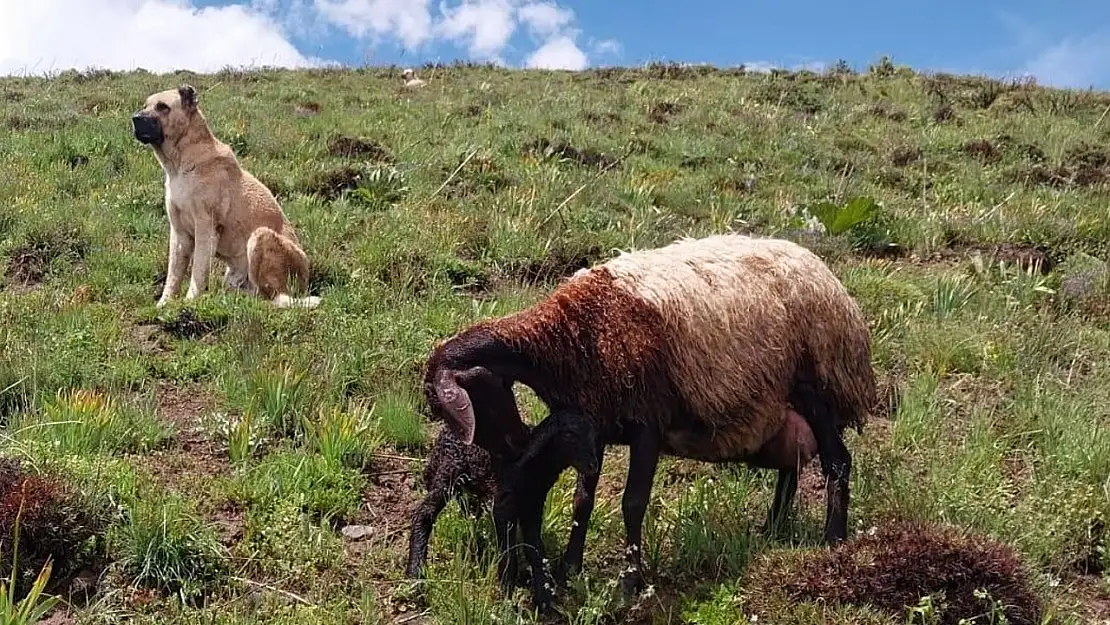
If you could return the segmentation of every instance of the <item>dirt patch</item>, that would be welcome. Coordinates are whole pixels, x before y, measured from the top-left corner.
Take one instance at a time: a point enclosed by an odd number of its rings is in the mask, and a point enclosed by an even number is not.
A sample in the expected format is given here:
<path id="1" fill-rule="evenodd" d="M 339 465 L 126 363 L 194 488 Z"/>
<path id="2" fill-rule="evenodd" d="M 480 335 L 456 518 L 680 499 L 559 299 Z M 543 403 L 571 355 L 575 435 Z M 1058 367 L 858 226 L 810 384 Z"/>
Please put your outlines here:
<path id="1" fill-rule="evenodd" d="M 339 198 L 347 191 L 358 187 L 365 172 L 361 168 L 350 166 L 317 172 L 299 185 L 299 190 L 304 193 L 318 196 L 327 201 L 333 201 Z"/>
<path id="2" fill-rule="evenodd" d="M 1033 144 L 1025 143 L 1019 143 L 1014 145 L 1014 150 L 1018 152 L 1021 156 L 1027 160 L 1038 163 L 1041 163 L 1047 160 L 1046 155 L 1041 148 Z"/>
<path id="3" fill-rule="evenodd" d="M 886 101 L 881 101 L 873 103 L 867 110 L 869 114 L 876 117 L 890 120 L 896 122 L 904 122 L 908 117 L 905 111 L 900 110 L 890 103 Z"/>
<path id="4" fill-rule="evenodd" d="M 344 158 L 363 158 L 371 161 L 390 163 L 394 161 L 394 156 L 388 149 L 377 143 L 369 140 L 343 135 L 335 135 L 329 139 L 327 149 L 328 155 Z"/>
<path id="5" fill-rule="evenodd" d="M 418 484 L 423 468 L 423 460 L 403 455 L 391 448 L 385 448 L 375 455 L 370 466 L 366 471 L 367 485 L 363 493 L 363 506 L 346 520 L 346 525 L 366 525 L 374 528 L 374 532 L 366 537 L 346 542 L 348 552 L 355 556 L 378 550 L 398 551 L 406 548 L 412 513 L 422 497 Z"/>
<path id="6" fill-rule="evenodd" d="M 201 425 L 201 419 L 212 411 L 217 402 L 204 390 L 195 386 L 176 386 L 168 384 L 160 384 L 155 391 L 157 404 L 155 413 L 161 420 L 174 426 L 176 430 L 173 444 L 150 455 L 143 462 L 157 483 L 169 490 L 194 497 L 209 488 L 213 477 L 226 474 L 230 468 L 226 454 L 220 444 L 210 438 Z"/>
<path id="7" fill-rule="evenodd" d="M 1103 555 L 1109 545 L 1107 538 L 1107 530 L 1105 522 L 1100 519 L 1092 519 L 1089 523 L 1082 549 L 1083 555 L 1072 564 L 1078 574 L 1099 576 L 1106 571 L 1107 558 Z"/>
<path id="8" fill-rule="evenodd" d="M 958 118 L 952 106 L 948 104 L 942 104 L 935 109 L 932 115 L 934 122 L 939 123 L 945 123 L 957 121 Z"/>
<path id="9" fill-rule="evenodd" d="M 294 107 L 294 112 L 297 116 L 306 117 L 318 115 L 320 112 L 321 107 L 317 102 L 306 101 L 296 104 Z"/>
<path id="10" fill-rule="evenodd" d="M 654 123 L 659 124 L 665 124 L 669 122 L 671 117 L 681 112 L 685 108 L 676 102 L 666 101 L 660 101 L 649 106 L 647 112 L 647 118 Z"/>
<path id="11" fill-rule="evenodd" d="M 571 145 L 566 140 L 558 140 L 552 141 L 545 138 L 541 138 L 528 142 L 522 149 L 522 154 L 529 155 L 546 159 L 551 158 L 573 162 L 584 167 L 603 169 L 615 166 L 617 162 L 617 158 L 592 148 L 579 149 Z"/>
<path id="12" fill-rule="evenodd" d="M 1081 622 L 1090 623 L 1096 625 L 1104 625 L 1110 622 L 1110 594 L 1099 579 L 1091 577 L 1080 577 L 1063 580 L 1066 584 L 1066 590 L 1062 593 L 1064 600 L 1076 614 L 1084 617 Z"/>
<path id="13" fill-rule="evenodd" d="M 1073 147 L 1066 151 L 1058 165 L 1036 164 L 1030 167 L 1016 171 L 1012 176 L 1015 181 L 1031 184 L 1058 187 L 1087 187 L 1101 185 L 1110 182 L 1110 152 L 1098 146 L 1084 143 Z M 1043 153 L 1037 148 L 1038 155 L 1043 158 Z M 1035 157 L 1028 159 L 1036 161 Z"/>
<path id="14" fill-rule="evenodd" d="M 718 161 L 718 159 L 714 157 L 702 155 L 684 157 L 679 163 L 679 167 L 686 169 L 690 169 L 695 170 L 707 167 Z"/>
<path id="15" fill-rule="evenodd" d="M 240 542 L 245 535 L 246 511 L 243 506 L 231 501 L 224 501 L 214 512 L 211 520 L 217 530 L 221 544 L 230 547 Z"/>
<path id="16" fill-rule="evenodd" d="M 53 262 L 60 259 L 68 262 L 75 263 L 83 259 L 89 250 L 89 243 L 77 230 L 59 230 L 32 234 L 24 244 L 15 248 L 10 254 L 5 274 L 8 284 L 23 287 L 30 287 L 40 284 L 48 275 Z"/>
<path id="17" fill-rule="evenodd" d="M 587 111 L 583 113 L 583 119 L 588 122 L 595 125 L 604 125 L 606 126 L 620 123 L 622 119 L 621 115 L 613 112 L 599 112 Z"/>
<path id="18" fill-rule="evenodd" d="M 736 195 L 745 195 L 754 192 L 756 184 L 756 177 L 753 175 L 729 174 L 720 178 L 714 183 L 714 188 L 720 192 L 730 193 Z"/>
<path id="19" fill-rule="evenodd" d="M 1059 261 L 1056 252 L 1047 246 L 1025 243 L 1003 243 L 999 244 L 979 243 L 967 243 L 957 240 L 949 242 L 948 246 L 925 257 L 915 257 L 915 261 L 924 264 L 945 264 L 964 259 L 976 254 L 983 256 L 986 264 L 993 265 L 1001 261 L 1025 270 L 1034 269 L 1042 275 L 1049 273 Z"/>
<path id="20" fill-rule="evenodd" d="M 916 146 L 899 146 L 892 151 L 890 158 L 891 163 L 897 167 L 904 167 L 918 161 L 922 155 L 922 150 Z"/>
<path id="21" fill-rule="evenodd" d="M 502 170 L 500 166 L 494 159 L 484 155 L 475 155 L 459 169 L 461 162 L 440 168 L 441 175 L 446 182 L 443 192 L 445 197 L 456 199 L 473 195 L 480 192 L 497 193 L 513 185 L 515 180 Z"/>
<path id="22" fill-rule="evenodd" d="M 514 279 L 520 282 L 533 284 L 537 283 L 544 284 L 554 282 L 561 278 L 566 277 L 581 269 L 591 266 L 603 257 L 603 250 L 598 246 L 594 245 L 583 249 L 576 249 L 558 246 L 554 248 L 547 256 L 537 259 L 513 259 L 502 270 L 506 278 Z"/>
<path id="23" fill-rule="evenodd" d="M 479 117 L 485 109 L 485 106 L 479 103 L 472 103 L 462 108 L 461 113 L 463 116 L 473 118 Z"/>
<path id="24" fill-rule="evenodd" d="M 961 148 L 964 153 L 977 159 L 984 163 L 994 163 L 1000 160 L 1002 156 L 1001 150 L 991 141 L 987 139 L 977 139 L 966 142 Z"/>
<path id="25" fill-rule="evenodd" d="M 71 625 L 77 622 L 69 613 L 65 606 L 60 606 L 47 616 L 45 619 L 38 621 L 38 625 Z"/>
<path id="26" fill-rule="evenodd" d="M 835 548 L 803 554 L 771 554 L 762 557 L 752 568 L 747 589 L 756 604 L 766 609 L 775 596 L 780 601 L 822 601 L 831 604 L 868 605 L 898 617 L 904 615 L 906 605 L 916 605 L 924 595 L 944 593 L 944 604 L 939 621 L 942 625 L 956 625 L 960 619 L 989 612 L 991 605 L 975 595 L 978 589 L 986 588 L 992 598 L 1003 603 L 1008 620 L 1015 625 L 1030 625 L 1039 621 L 1044 606 L 1031 587 L 1026 569 L 1009 547 L 985 537 L 951 528 L 920 523 L 894 521 L 880 526 Z"/>
<path id="27" fill-rule="evenodd" d="M 1038 268 L 1040 274 L 1048 274 L 1055 266 L 1057 261 L 1053 256 L 1051 251 L 1047 246 L 1017 243 L 1004 243 L 989 249 L 989 253 L 995 262 L 1002 261 L 1019 267 L 1024 270 Z"/>
<path id="28" fill-rule="evenodd" d="M 209 318 L 203 318 L 191 309 L 182 309 L 176 317 L 171 319 L 158 319 L 155 324 L 165 333 L 176 338 L 184 340 L 192 340 L 199 339 L 223 329 L 229 321 L 226 317 L 220 316 Z"/>

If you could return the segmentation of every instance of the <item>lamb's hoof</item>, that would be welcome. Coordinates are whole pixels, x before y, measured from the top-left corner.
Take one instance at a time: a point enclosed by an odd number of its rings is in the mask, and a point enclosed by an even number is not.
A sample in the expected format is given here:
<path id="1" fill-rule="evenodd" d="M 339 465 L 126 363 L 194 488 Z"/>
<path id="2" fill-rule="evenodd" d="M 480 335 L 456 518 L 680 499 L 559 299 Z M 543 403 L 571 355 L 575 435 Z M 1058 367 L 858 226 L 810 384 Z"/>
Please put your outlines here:
<path id="1" fill-rule="evenodd" d="M 625 602 L 634 602 L 638 597 L 640 592 L 645 586 L 643 577 L 638 571 L 634 572 L 626 572 L 621 573 L 619 582 L 622 598 Z"/>
<path id="2" fill-rule="evenodd" d="M 539 615 L 544 616 L 552 614 L 554 603 L 554 594 L 550 588 L 542 586 L 533 588 L 533 607 Z"/>

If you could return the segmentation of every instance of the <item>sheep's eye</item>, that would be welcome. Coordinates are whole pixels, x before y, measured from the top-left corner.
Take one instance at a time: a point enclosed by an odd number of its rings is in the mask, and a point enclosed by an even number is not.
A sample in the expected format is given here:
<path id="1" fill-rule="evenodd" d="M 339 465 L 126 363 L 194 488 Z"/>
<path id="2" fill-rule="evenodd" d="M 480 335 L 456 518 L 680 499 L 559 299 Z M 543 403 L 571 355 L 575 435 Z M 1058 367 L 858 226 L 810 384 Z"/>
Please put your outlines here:
<path id="1" fill-rule="evenodd" d="M 161 113 L 166 113 L 170 111 L 170 107 L 163 102 L 158 102 L 155 107 L 157 111 Z"/>

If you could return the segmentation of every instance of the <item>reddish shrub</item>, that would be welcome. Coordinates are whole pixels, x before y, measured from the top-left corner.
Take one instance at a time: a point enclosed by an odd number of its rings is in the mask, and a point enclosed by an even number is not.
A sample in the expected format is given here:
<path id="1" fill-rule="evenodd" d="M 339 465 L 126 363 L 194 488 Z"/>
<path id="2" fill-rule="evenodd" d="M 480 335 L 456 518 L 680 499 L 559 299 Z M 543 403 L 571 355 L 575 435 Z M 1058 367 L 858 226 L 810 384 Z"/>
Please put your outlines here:
<path id="1" fill-rule="evenodd" d="M 899 617 L 905 616 L 907 606 L 914 606 L 925 596 L 932 595 L 943 625 L 956 625 L 960 619 L 989 613 L 992 599 L 999 603 L 1012 625 L 1030 625 L 1038 622 L 1044 606 L 1028 584 L 1027 573 L 1011 549 L 986 537 L 916 522 L 898 522 L 882 526 L 873 533 L 848 541 L 833 549 L 816 551 L 788 559 L 765 559 L 752 570 L 749 588 L 754 597 L 777 595 L 788 602 L 821 600 L 831 604 L 869 605 Z M 976 596 L 980 588 L 989 592 L 989 599 Z"/>

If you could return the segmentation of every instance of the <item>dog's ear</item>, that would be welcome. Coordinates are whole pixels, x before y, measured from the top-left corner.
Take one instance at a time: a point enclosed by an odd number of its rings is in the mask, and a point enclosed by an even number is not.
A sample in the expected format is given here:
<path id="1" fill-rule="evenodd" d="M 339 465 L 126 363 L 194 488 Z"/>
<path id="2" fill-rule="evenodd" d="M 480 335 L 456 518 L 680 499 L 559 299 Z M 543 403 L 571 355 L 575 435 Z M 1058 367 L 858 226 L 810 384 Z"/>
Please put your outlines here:
<path id="1" fill-rule="evenodd" d="M 192 85 L 184 84 L 178 90 L 182 106 L 186 110 L 194 110 L 197 106 L 198 101 L 196 89 Z"/>

